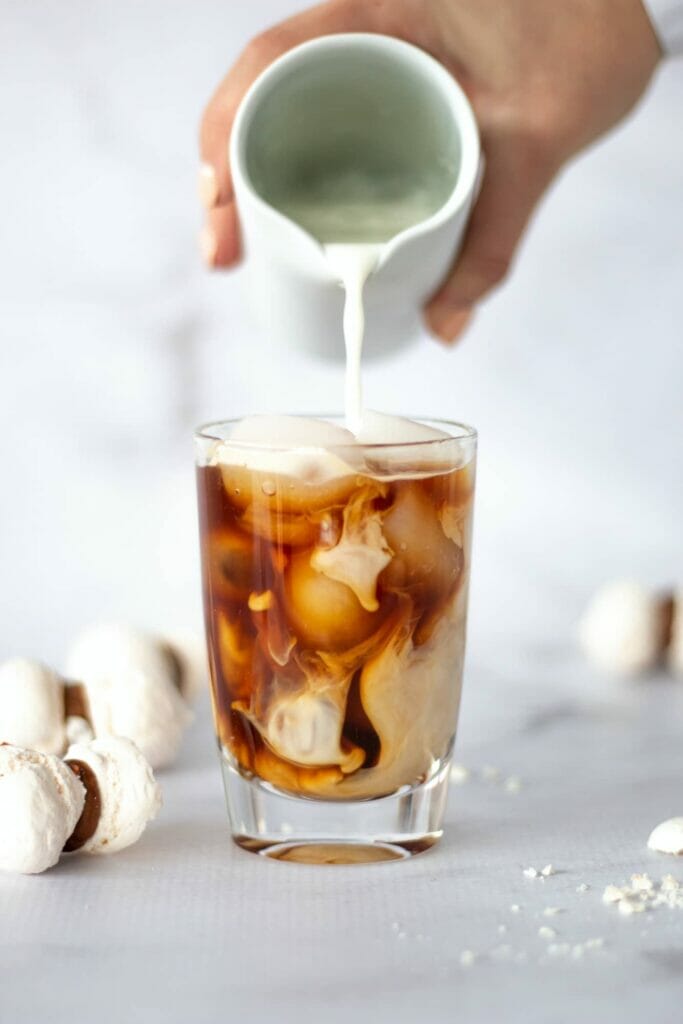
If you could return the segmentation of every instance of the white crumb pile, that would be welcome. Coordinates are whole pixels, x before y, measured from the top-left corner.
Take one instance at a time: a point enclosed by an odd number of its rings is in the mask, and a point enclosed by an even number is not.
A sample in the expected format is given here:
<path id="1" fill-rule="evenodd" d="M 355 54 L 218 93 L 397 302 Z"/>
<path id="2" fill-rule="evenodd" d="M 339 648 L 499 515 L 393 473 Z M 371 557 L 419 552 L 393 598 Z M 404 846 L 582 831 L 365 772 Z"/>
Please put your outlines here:
<path id="1" fill-rule="evenodd" d="M 457 763 L 453 763 L 450 770 L 450 782 L 455 785 L 461 785 L 467 782 L 471 777 L 471 771 L 464 765 Z"/>
<path id="2" fill-rule="evenodd" d="M 547 954 L 554 958 L 567 958 L 575 960 L 581 960 L 587 954 L 602 950 L 606 944 L 602 937 L 593 937 L 578 943 L 558 942 L 550 942 L 547 947 Z"/>
<path id="3" fill-rule="evenodd" d="M 629 884 L 621 886 L 610 884 L 603 890 L 603 903 L 616 905 L 620 914 L 625 916 L 665 907 L 672 909 L 683 909 L 683 884 L 670 874 L 664 875 L 660 883 L 655 882 L 646 874 L 632 874 Z"/>
<path id="4" fill-rule="evenodd" d="M 578 961 L 601 952 L 605 949 L 605 940 L 601 937 L 590 937 L 583 941 L 575 942 L 555 941 L 556 936 L 552 928 L 540 928 L 539 937 L 545 944 L 545 948 L 538 958 L 538 962 L 542 963 L 547 962 L 548 958 L 573 960 Z M 465 950 L 460 954 L 459 961 L 461 968 L 471 968 L 477 963 L 487 959 L 493 961 L 507 961 L 523 964 L 528 962 L 530 958 L 529 953 L 526 949 L 516 950 L 508 942 L 494 947 L 487 953 L 479 953 L 469 949 Z"/>
<path id="5" fill-rule="evenodd" d="M 663 907 L 672 910 L 683 909 L 683 883 L 670 874 L 664 875 L 659 883 L 644 873 L 631 874 L 630 882 L 621 886 L 610 884 L 605 888 L 602 897 L 603 903 L 616 907 L 620 915 L 628 916 L 655 910 Z M 605 938 L 598 936 L 590 937 L 582 941 L 565 941 L 549 923 L 539 923 L 536 934 L 546 947 L 538 959 L 539 963 L 561 959 L 580 962 L 605 950 Z M 507 792 L 518 792 L 522 783 L 517 776 L 504 777 L 502 772 L 490 765 L 484 765 L 479 771 L 454 762 L 450 772 L 451 785 L 462 785 L 473 779 L 504 788 Z M 660 853 L 683 856 L 683 817 L 675 817 L 662 822 L 652 831 L 647 844 L 649 849 Z M 517 950 L 507 941 L 482 951 L 466 949 L 459 954 L 460 967 L 469 969 L 483 960 L 525 963 L 530 957 L 526 949 Z M 558 873 L 550 862 L 541 868 L 530 866 L 522 868 L 523 877 L 531 881 L 545 881 Z M 548 906 L 539 912 L 543 918 L 554 918 L 567 912 L 564 907 Z M 585 881 L 575 886 L 577 895 L 589 893 L 592 887 Z M 509 906 L 509 913 L 519 916 L 523 908 L 517 902 Z M 508 928 L 507 924 L 498 924 L 497 929 L 498 936 L 507 936 Z"/>
<path id="6" fill-rule="evenodd" d="M 512 932 L 518 931 L 519 926 L 503 923 L 497 925 L 497 935 L 506 937 L 506 941 L 491 946 L 484 950 L 464 949 L 459 956 L 459 966 L 468 969 L 482 962 L 505 962 L 519 964 L 534 962 L 543 965 L 555 960 L 582 961 L 603 954 L 606 946 L 605 939 L 600 936 L 591 936 L 578 940 L 568 941 L 548 922 L 548 918 L 556 919 L 568 913 L 568 908 L 552 905 L 534 910 L 529 908 L 537 922 L 535 936 L 537 941 L 535 947 L 530 945 L 533 933 L 528 930 L 529 920 L 525 929 L 526 948 L 515 948 L 507 936 Z M 524 876 L 530 879 L 545 881 L 558 873 L 551 863 L 540 869 L 530 867 L 523 870 Z M 519 919 L 525 909 L 520 904 L 514 903 L 509 906 L 509 913 Z M 592 888 L 584 882 L 575 887 L 576 893 L 583 894 Z"/>
<path id="7" fill-rule="evenodd" d="M 605 939 L 597 935 L 577 941 L 567 941 L 558 936 L 556 929 L 547 924 L 539 924 L 536 933 L 537 942 L 534 947 L 516 948 L 508 940 L 483 950 L 464 949 L 459 956 L 459 965 L 464 968 L 470 968 L 481 962 L 505 962 L 523 964 L 534 961 L 540 964 L 559 959 L 578 961 L 601 954 L 605 947 Z M 563 908 L 549 907 L 542 911 L 543 916 L 554 916 L 564 912 Z M 508 936 L 508 925 L 498 924 L 497 929 L 498 936 Z M 509 907 L 511 913 L 519 913 L 522 909 L 519 905 L 514 904 Z M 527 932 L 526 939 L 531 941 L 532 935 Z"/>
<path id="8" fill-rule="evenodd" d="M 548 864 L 541 868 L 540 870 L 531 866 L 523 869 L 523 874 L 526 879 L 546 879 L 557 873 L 552 864 Z"/>
<path id="9" fill-rule="evenodd" d="M 450 770 L 450 781 L 452 785 L 462 785 L 473 780 L 481 781 L 489 785 L 496 786 L 511 794 L 516 795 L 521 791 L 523 783 L 518 775 L 505 775 L 501 770 L 490 764 L 485 764 L 478 770 L 469 768 L 461 763 L 453 763 Z"/>

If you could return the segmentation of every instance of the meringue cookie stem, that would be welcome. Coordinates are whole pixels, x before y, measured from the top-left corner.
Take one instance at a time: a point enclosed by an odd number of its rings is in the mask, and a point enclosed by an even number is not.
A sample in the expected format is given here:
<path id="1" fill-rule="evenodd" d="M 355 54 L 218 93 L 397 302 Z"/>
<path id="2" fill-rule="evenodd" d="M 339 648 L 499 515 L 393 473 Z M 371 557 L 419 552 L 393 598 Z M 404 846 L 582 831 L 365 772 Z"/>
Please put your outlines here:
<path id="1" fill-rule="evenodd" d="M 80 683 L 63 682 L 64 718 L 75 717 L 82 718 L 91 725 L 90 710 L 86 688 Z"/>
<path id="2" fill-rule="evenodd" d="M 82 784 L 85 790 L 85 801 L 82 813 L 73 832 L 63 847 L 63 852 L 74 852 L 80 849 L 94 834 L 99 823 L 101 812 L 101 797 L 99 785 L 95 774 L 90 766 L 82 761 L 74 759 L 66 759 L 65 763 L 72 771 Z"/>

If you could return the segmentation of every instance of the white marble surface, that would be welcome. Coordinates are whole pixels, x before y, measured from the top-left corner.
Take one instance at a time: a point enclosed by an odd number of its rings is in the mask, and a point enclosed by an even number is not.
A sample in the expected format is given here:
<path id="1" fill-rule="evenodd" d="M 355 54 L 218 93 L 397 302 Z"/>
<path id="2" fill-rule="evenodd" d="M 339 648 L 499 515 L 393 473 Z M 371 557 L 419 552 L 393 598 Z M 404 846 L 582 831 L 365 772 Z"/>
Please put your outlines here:
<path id="1" fill-rule="evenodd" d="M 683 914 L 663 911 L 625 921 L 600 903 L 601 886 L 644 868 L 659 875 L 670 866 L 644 849 L 649 829 L 663 817 L 681 813 L 683 688 L 667 682 L 619 687 L 586 670 L 574 653 L 574 621 L 593 585 L 614 575 L 637 575 L 655 584 L 682 579 L 683 207 L 683 61 L 665 68 L 634 118 L 567 170 L 539 211 L 512 279 L 481 311 L 463 346 L 449 353 L 425 338 L 394 359 L 367 368 L 369 403 L 391 411 L 461 417 L 481 428 L 481 450 L 469 658 L 458 757 L 474 766 L 492 764 L 525 780 L 518 797 L 475 781 L 453 791 L 447 836 L 440 848 L 413 863 L 327 871 L 264 863 L 230 847 L 206 708 L 177 767 L 163 778 L 166 811 L 137 848 L 110 860 L 72 860 L 43 878 L 0 879 L 0 1022 L 215 1021 L 234 1018 L 299 1020 L 306 1009 L 337 1019 L 409 1020 L 428 1012 L 437 1020 L 553 1022 L 670 1020 L 683 995 Z M 113 615 L 167 629 L 199 620 L 190 433 L 198 421 L 253 410 L 334 408 L 341 403 L 340 369 L 278 350 L 257 335 L 243 307 L 239 274 L 210 279 L 196 257 L 195 142 L 198 111 L 249 34 L 292 9 L 288 0 L 254 3 L 75 0 L 18 4 L 1 2 L 0 447 L 3 475 L 0 541 L 0 658 L 22 652 L 60 663 L 70 636 L 90 619 Z M 548 904 L 566 909 L 553 925 L 567 942 L 605 936 L 605 952 L 576 961 L 543 963 L 538 914 Z M 524 880 L 521 868 L 551 861 L 563 872 L 542 884 Z M 505 942 L 527 960 L 517 964 L 491 954 Z M 483 955 L 469 971 L 458 966 L 464 948 Z M 514 901 L 525 908 L 513 921 L 507 909 Z M 594 887 L 582 897 L 574 889 L 584 880 Z"/>
<path id="2" fill-rule="evenodd" d="M 54 1024 L 93 1019 L 101 1024 L 238 1020 L 295 1022 L 306 1019 L 406 1022 L 418 1019 L 518 1024 L 637 1024 L 646 1019 L 674 1022 L 683 996 L 683 911 L 660 908 L 625 919 L 600 899 L 606 883 L 624 883 L 633 872 L 648 871 L 655 880 L 670 871 L 683 883 L 683 859 L 650 853 L 644 846 L 652 825 L 681 807 L 683 687 L 660 680 L 640 685 L 607 685 L 576 664 L 541 651 L 500 680 L 494 693 L 486 676 L 470 671 L 458 757 L 477 772 L 465 784 L 452 787 L 446 836 L 438 847 L 410 862 L 357 867 L 318 868 L 267 861 L 230 844 L 207 713 L 200 716 L 178 765 L 161 777 L 167 806 L 136 847 L 111 858 L 70 858 L 44 877 L 0 877 L 0 1020 L 5 1024 Z M 498 703 L 496 727 L 483 731 L 477 727 L 477 687 Z M 516 796 L 480 775 L 486 764 L 522 779 Z M 601 949 L 550 955 L 549 943 L 581 945 L 591 938 L 605 941 Z M 551 863 L 557 872 L 546 880 L 525 878 L 522 869 Z M 471 968 L 460 963 L 466 949 L 477 956 Z M 553 941 L 538 936 L 543 925 L 557 931 Z M 546 907 L 562 910 L 546 918 Z"/>

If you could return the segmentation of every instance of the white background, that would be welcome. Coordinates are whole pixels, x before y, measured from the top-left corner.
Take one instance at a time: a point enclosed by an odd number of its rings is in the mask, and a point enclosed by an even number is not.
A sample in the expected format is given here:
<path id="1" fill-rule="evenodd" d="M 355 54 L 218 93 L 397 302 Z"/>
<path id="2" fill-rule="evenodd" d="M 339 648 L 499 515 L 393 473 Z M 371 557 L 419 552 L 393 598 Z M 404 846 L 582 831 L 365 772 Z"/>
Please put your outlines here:
<path id="1" fill-rule="evenodd" d="M 212 277 L 202 268 L 195 244 L 201 218 L 195 196 L 197 126 L 203 103 L 250 35 L 293 9 L 291 2 L 85 2 L 16 4 L 3 0 L 0 87 L 0 456 L 3 472 L 0 542 L 0 656 L 23 652 L 59 661 L 69 637 L 91 618 L 114 615 L 164 628 L 198 621 L 191 431 L 202 420 L 256 410 L 315 410 L 341 406 L 341 370 L 280 349 L 258 335 L 244 306 L 239 273 Z M 367 403 L 383 410 L 460 418 L 478 426 L 481 440 L 470 663 L 489 656 L 491 644 L 572 643 L 573 621 L 594 584 L 615 575 L 637 575 L 656 583 L 683 582 L 681 461 L 683 358 L 683 64 L 668 65 L 634 118 L 564 172 L 538 213 L 510 282 L 483 307 L 462 346 L 448 352 L 425 336 L 408 352 L 366 369 Z"/>

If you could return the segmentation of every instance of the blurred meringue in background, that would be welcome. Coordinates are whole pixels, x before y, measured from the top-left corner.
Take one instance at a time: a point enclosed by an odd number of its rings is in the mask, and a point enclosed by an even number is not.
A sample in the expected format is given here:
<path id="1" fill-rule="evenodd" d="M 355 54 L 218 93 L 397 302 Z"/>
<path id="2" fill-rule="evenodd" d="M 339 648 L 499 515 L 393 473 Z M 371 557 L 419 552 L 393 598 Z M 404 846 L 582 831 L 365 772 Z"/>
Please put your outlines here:
<path id="1" fill-rule="evenodd" d="M 133 741 L 154 769 L 164 767 L 175 761 L 185 730 L 193 717 L 191 707 L 207 684 L 206 656 L 201 638 L 191 634 L 160 637 L 120 623 L 104 623 L 90 627 L 79 636 L 70 649 L 64 677 L 39 662 L 17 657 L 0 664 L 0 741 L 49 754 L 62 755 L 71 742 L 86 742 L 96 737 L 123 736 Z"/>
<path id="2" fill-rule="evenodd" d="M 588 660 L 597 668 L 617 676 L 635 676 L 644 674 L 665 665 L 676 675 L 683 677 L 683 618 L 681 614 L 681 593 L 656 593 L 636 581 L 622 580 L 603 585 L 592 597 L 579 622 L 578 635 L 580 646 Z"/>

